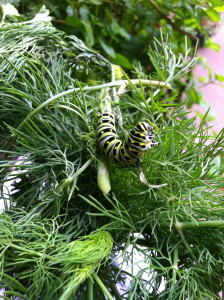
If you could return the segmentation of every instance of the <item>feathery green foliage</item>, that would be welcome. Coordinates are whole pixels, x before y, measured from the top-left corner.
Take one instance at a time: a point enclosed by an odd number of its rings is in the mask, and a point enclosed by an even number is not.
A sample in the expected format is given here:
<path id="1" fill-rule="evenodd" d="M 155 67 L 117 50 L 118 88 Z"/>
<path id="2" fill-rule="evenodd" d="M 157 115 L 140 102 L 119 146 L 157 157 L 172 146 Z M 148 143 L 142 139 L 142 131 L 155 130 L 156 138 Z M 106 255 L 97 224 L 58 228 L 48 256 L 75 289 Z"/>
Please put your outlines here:
<path id="1" fill-rule="evenodd" d="M 40 0 L 36 1 L 30 0 L 12 0 L 18 8 L 21 14 L 33 17 L 43 4 L 51 11 L 52 21 L 57 28 L 64 31 L 68 35 L 75 35 L 84 41 L 86 45 L 98 51 L 109 58 L 111 62 L 121 66 L 126 69 L 130 77 L 134 74 L 130 73 L 133 67 L 142 70 L 146 73 L 154 71 L 154 66 L 152 62 L 148 60 L 148 47 L 153 45 L 154 37 L 160 40 L 160 30 L 166 33 L 170 36 L 173 49 L 178 53 L 184 53 L 185 39 L 187 35 L 190 47 L 206 47 L 218 52 L 221 46 L 213 40 L 213 36 L 219 27 L 221 20 L 221 14 L 224 8 L 222 0 L 189 0 L 185 1 L 179 0 L 143 0 L 139 1 L 127 0 L 115 0 L 111 1 L 99 0 L 81 0 L 77 1 L 67 0 L 63 1 L 57 0 Z M 205 58 L 200 58 L 200 65 L 208 71 L 208 78 L 205 77 L 195 78 L 191 72 L 185 80 L 177 80 L 173 86 L 177 91 L 178 96 L 175 101 L 180 102 L 185 99 L 187 105 L 190 109 L 195 103 L 204 105 L 204 100 L 202 94 L 199 90 L 198 85 L 206 85 L 210 83 L 217 84 L 222 84 L 223 79 L 221 74 L 214 74 Z M 208 117 L 214 118 L 214 113 Z"/>
<path id="2" fill-rule="evenodd" d="M 7 273 L 15 272 L 15 279 L 29 283 L 26 288 L 17 282 L 13 281 L 15 291 L 25 294 L 31 299 L 35 299 L 38 292 L 42 295 L 43 299 L 58 299 L 61 294 L 61 299 L 69 299 L 69 297 L 83 281 L 93 273 L 110 254 L 113 243 L 110 234 L 107 232 L 99 231 L 83 238 L 69 243 L 72 236 L 74 239 L 74 232 L 67 231 L 67 227 L 70 230 L 75 228 L 74 224 L 60 222 L 59 218 L 35 220 L 29 219 L 27 214 L 23 210 L 18 210 L 9 215 L 5 214 L 1 214 L 1 267 L 3 274 L 3 287 L 8 288 L 8 281 L 13 280 L 7 276 Z"/>
<path id="3" fill-rule="evenodd" d="M 0 216 L 0 241 L 1 287 L 5 288 L 6 300 L 18 296 L 23 299 L 93 299 L 114 299 L 220 299 L 219 293 L 222 289 L 224 254 L 223 243 L 224 233 L 223 228 L 224 222 L 222 214 L 224 205 L 223 178 L 214 162 L 217 156 L 222 154 L 224 131 L 215 138 L 209 136 L 205 118 L 198 129 L 194 118 L 188 118 L 182 104 L 176 104 L 174 100 L 177 95 L 167 93 L 165 88 L 141 85 L 141 79 L 162 80 L 171 84 L 178 78 L 183 78 L 196 59 L 188 61 L 189 49 L 184 56 L 175 53 L 167 39 L 157 40 L 150 52 L 150 57 L 156 71 L 152 78 L 140 72 L 135 75 L 139 80 L 138 87 L 124 74 L 129 83 L 124 94 L 118 95 L 111 73 L 111 63 L 99 54 L 90 50 L 80 41 L 57 30 L 46 20 L 22 24 L 4 22 L 0 28 L 0 63 L 2 70 L 0 77 L 0 140 L 1 144 L 0 179 L 3 197 L 9 205 Z M 142 167 L 149 186 L 142 185 L 137 167 L 119 168 L 111 164 L 109 168 L 112 191 L 107 197 L 97 187 L 97 165 L 99 157 L 95 133 L 102 95 L 106 92 L 112 100 L 112 108 L 117 118 L 117 130 L 121 137 L 140 120 L 145 120 L 153 125 L 161 145 L 147 152 L 142 161 Z M 6 190 L 8 180 L 13 180 L 12 190 Z M 123 285 L 123 289 L 118 290 L 118 284 Z M 131 281 L 124 285 L 126 277 Z M 130 265 L 130 270 L 125 270 L 126 265 Z"/>

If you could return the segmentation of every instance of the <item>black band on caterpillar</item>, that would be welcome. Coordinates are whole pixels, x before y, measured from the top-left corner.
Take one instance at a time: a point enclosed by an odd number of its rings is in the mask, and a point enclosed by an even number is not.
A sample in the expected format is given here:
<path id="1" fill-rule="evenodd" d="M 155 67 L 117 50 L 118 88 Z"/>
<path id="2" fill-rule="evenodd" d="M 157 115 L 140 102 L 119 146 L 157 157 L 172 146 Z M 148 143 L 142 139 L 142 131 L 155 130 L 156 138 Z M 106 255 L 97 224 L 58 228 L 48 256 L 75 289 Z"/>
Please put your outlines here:
<path id="1" fill-rule="evenodd" d="M 113 114 L 109 113 L 102 113 L 99 119 L 97 131 L 98 140 L 100 149 L 103 154 L 110 160 L 120 165 L 128 165 L 136 163 L 139 159 L 146 151 L 159 144 L 159 143 L 154 141 L 153 139 L 155 136 L 153 129 L 148 123 L 144 122 L 139 122 L 130 132 L 126 141 L 122 142 L 118 137 L 116 131 L 114 118 Z"/>

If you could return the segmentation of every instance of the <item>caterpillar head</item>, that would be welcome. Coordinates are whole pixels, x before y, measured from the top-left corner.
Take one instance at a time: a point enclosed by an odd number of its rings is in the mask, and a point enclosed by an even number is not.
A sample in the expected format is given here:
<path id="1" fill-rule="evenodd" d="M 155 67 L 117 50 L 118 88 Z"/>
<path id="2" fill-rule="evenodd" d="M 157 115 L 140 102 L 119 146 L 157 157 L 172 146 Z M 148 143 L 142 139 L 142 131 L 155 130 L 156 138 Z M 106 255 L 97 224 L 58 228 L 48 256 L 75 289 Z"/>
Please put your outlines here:
<path id="1" fill-rule="evenodd" d="M 152 139 L 153 138 L 155 137 L 154 130 L 153 132 L 153 127 L 149 124 L 146 122 L 139 122 L 136 127 L 136 130 L 140 132 L 144 133 L 145 136 Z"/>
<path id="2" fill-rule="evenodd" d="M 146 122 L 139 122 L 136 127 L 136 130 L 144 134 L 144 143 L 146 148 L 149 149 L 156 146 L 160 144 L 160 143 L 153 140 L 153 139 L 155 136 L 152 126 Z"/>
<path id="3" fill-rule="evenodd" d="M 153 132 L 153 129 L 151 125 L 146 122 L 139 122 L 136 127 L 136 131 L 137 130 L 141 132 L 145 132 L 145 131 L 149 132 Z"/>

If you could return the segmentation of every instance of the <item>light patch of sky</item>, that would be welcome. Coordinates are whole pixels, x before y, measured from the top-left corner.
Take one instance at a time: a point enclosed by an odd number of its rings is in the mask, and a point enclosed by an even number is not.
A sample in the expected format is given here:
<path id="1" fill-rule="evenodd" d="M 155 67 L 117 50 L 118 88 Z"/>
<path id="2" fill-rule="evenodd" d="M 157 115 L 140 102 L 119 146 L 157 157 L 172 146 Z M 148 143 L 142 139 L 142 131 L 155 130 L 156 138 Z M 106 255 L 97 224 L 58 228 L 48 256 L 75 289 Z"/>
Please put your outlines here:
<path id="1" fill-rule="evenodd" d="M 156 275 L 156 271 L 150 267 L 150 252 L 144 247 L 138 245 L 139 250 L 135 249 L 134 250 L 131 244 L 124 252 L 120 252 L 120 255 L 116 259 L 121 268 L 126 274 L 130 274 L 130 276 L 127 275 L 125 281 L 124 285 L 117 285 L 119 292 L 125 294 L 129 289 L 131 285 L 131 279 L 135 277 L 139 279 L 139 283 L 143 284 L 142 285 L 142 290 L 149 293 L 153 291 L 154 279 Z M 157 292 L 159 293 L 163 291 L 165 287 L 165 280 L 166 279 L 162 278 L 161 283 L 159 287 Z M 139 234 L 134 235 L 139 237 L 137 238 L 145 238 Z M 142 255 L 145 251 L 148 255 Z M 128 256 L 128 259 L 124 258 Z"/>
<path id="2" fill-rule="evenodd" d="M 8 177 L 6 183 L 5 181 L 1 187 L 0 202 L 0 213 L 10 206 L 10 195 L 18 191 L 14 189 L 13 184 L 14 183 L 16 182 L 17 183 L 21 180 L 18 178 L 15 179 L 17 173 L 23 173 L 27 170 L 18 170 L 19 165 L 22 164 L 30 164 L 31 162 L 32 161 L 27 161 L 23 158 L 25 157 L 17 157 L 14 163 L 15 168 L 11 168 L 10 173 L 10 174 Z M 11 180 L 9 179 L 12 178 Z"/>

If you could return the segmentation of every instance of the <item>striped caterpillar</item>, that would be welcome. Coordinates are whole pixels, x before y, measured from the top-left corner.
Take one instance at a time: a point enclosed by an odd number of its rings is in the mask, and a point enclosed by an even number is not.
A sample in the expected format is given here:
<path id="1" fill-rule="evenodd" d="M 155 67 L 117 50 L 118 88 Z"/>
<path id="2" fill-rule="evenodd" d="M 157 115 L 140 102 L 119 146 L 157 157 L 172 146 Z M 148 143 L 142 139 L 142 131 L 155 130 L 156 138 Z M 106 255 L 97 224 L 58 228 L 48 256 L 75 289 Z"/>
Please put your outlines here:
<path id="1" fill-rule="evenodd" d="M 115 126 L 114 118 L 113 114 L 105 112 L 101 114 L 98 123 L 97 133 L 100 151 L 110 160 L 121 166 L 130 165 L 138 162 L 140 157 L 143 156 L 146 151 L 159 144 L 159 143 L 154 141 L 153 139 L 155 136 L 153 129 L 148 123 L 144 122 L 139 122 L 134 128 L 130 130 L 126 141 L 122 142 L 118 137 Z"/>

